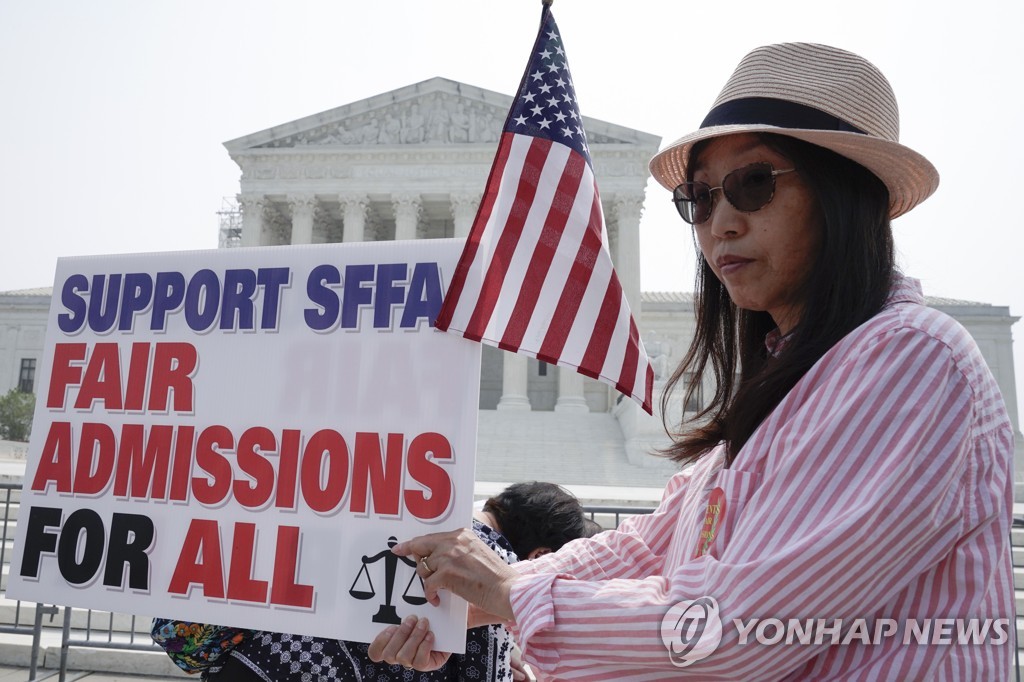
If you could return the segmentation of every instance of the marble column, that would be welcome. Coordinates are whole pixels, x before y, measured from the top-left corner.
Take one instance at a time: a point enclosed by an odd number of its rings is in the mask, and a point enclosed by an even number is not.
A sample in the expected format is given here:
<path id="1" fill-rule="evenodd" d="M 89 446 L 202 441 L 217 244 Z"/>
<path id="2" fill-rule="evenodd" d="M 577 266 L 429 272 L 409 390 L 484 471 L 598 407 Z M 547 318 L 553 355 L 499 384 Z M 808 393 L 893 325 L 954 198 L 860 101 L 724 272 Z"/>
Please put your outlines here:
<path id="1" fill-rule="evenodd" d="M 20 329 L 19 325 L 13 324 L 7 325 L 6 336 L 6 352 L 0 367 L 3 371 L 0 377 L 5 376 L 11 377 L 10 385 L 17 388 L 20 377 L 20 365 L 17 361 L 18 338 Z"/>
<path id="2" fill-rule="evenodd" d="M 291 244 L 308 244 L 312 243 L 314 220 L 318 204 L 315 196 L 311 194 L 302 194 L 298 195 L 287 195 L 292 214 L 291 237 Z"/>
<path id="3" fill-rule="evenodd" d="M 590 409 L 584 396 L 584 377 L 573 369 L 568 367 L 558 366 L 558 396 L 554 410 L 558 412 L 575 413 L 588 413 Z"/>
<path id="4" fill-rule="evenodd" d="M 639 227 L 643 204 L 643 194 L 636 195 L 620 195 L 613 198 L 612 208 L 617 229 L 615 260 L 616 271 L 634 318 L 639 324 L 641 304 L 639 239 Z"/>
<path id="5" fill-rule="evenodd" d="M 339 198 L 343 220 L 343 242 L 358 242 L 365 241 L 366 233 L 366 223 L 369 205 L 369 198 L 364 194 L 341 194 Z"/>
<path id="6" fill-rule="evenodd" d="M 266 204 L 264 195 L 250 194 L 241 194 L 236 197 L 242 210 L 242 223 L 241 246 L 261 246 L 263 239 L 263 215 Z"/>
<path id="7" fill-rule="evenodd" d="M 496 408 L 497 410 L 528 411 L 531 407 L 527 393 L 528 379 L 528 357 L 510 352 L 503 352 L 503 376 L 502 395 Z"/>
<path id="8" fill-rule="evenodd" d="M 421 200 L 419 194 L 398 194 L 392 196 L 396 224 L 395 240 L 413 240 L 417 238 L 417 225 L 419 216 L 421 212 Z"/>
<path id="9" fill-rule="evenodd" d="M 454 224 L 454 237 L 459 237 L 463 238 L 468 236 L 479 207 L 480 197 L 478 194 L 470 193 L 452 193 L 450 196 L 450 203 Z"/>

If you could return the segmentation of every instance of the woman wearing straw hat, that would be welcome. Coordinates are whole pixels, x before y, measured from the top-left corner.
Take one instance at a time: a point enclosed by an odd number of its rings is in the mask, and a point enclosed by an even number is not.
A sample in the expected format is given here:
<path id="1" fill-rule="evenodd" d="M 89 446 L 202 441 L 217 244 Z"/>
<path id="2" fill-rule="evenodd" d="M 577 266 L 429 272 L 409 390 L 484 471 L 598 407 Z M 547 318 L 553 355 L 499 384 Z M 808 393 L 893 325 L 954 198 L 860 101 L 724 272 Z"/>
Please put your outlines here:
<path id="1" fill-rule="evenodd" d="M 469 533 L 430 535 L 401 544 L 394 551 L 418 558 L 429 598 L 446 589 L 470 600 L 472 624 L 501 621 L 512 625 L 529 663 L 545 677 L 615 679 L 1008 680 L 1013 649 L 1013 585 L 1008 545 L 1012 498 L 1013 433 L 998 388 L 974 341 L 953 319 L 924 306 L 919 284 L 896 271 L 890 219 L 909 211 L 936 190 L 939 174 L 923 156 L 899 144 L 897 103 L 886 79 L 871 63 L 849 52 L 815 44 L 784 44 L 758 48 L 742 60 L 699 129 L 665 148 L 651 161 L 651 173 L 666 188 L 699 244 L 695 339 L 669 385 L 684 394 L 696 390 L 706 373 L 718 383 L 713 401 L 695 420 L 675 427 L 667 455 L 690 466 L 671 480 L 658 511 L 589 540 L 578 541 L 536 562 L 508 568 L 476 548 Z M 429 668 L 445 656 L 430 651 L 431 635 L 411 621 L 382 632 L 370 655 Z"/>

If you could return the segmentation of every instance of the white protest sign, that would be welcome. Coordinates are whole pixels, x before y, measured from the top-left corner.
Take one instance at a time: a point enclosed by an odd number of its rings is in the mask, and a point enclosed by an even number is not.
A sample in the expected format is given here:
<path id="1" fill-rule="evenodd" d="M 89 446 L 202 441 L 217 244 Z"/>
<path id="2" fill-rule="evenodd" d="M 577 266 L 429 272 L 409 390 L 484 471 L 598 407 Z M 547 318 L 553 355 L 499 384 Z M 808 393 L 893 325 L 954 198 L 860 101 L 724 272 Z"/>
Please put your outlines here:
<path id="1" fill-rule="evenodd" d="M 365 642 L 409 613 L 430 617 L 440 650 L 464 651 L 466 604 L 444 593 L 440 608 L 427 604 L 414 565 L 388 551 L 390 545 L 420 534 L 465 527 L 471 520 L 481 346 L 430 327 L 462 249 L 462 239 L 278 247 L 61 259 L 58 265 L 7 595 L 19 599 Z"/>

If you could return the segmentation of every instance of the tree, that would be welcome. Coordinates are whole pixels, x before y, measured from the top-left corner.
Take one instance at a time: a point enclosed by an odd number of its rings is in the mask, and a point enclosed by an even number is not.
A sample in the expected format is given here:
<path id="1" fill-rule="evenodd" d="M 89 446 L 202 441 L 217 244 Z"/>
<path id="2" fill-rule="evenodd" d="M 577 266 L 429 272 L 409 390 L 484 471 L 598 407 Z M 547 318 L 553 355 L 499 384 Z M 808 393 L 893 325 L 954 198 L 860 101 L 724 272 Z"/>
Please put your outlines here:
<path id="1" fill-rule="evenodd" d="M 35 397 L 33 393 L 27 393 L 12 389 L 0 399 L 0 440 L 27 442 L 30 435 L 35 404 Z"/>

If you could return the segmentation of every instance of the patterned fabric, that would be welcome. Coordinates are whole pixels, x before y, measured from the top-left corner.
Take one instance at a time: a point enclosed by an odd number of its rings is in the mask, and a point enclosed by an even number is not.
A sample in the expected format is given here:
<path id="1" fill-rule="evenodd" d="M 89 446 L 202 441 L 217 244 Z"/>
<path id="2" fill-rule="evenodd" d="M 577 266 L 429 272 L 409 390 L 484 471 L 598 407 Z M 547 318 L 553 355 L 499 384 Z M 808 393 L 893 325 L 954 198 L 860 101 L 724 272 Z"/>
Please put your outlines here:
<path id="1" fill-rule="evenodd" d="M 1013 434 L 1000 392 L 974 340 L 947 315 L 925 307 L 918 283 L 901 278 L 884 310 L 849 334 L 816 363 L 758 428 L 728 469 L 720 447 L 671 480 L 657 512 L 628 520 L 618 530 L 568 544 L 562 551 L 516 567 L 525 576 L 513 586 L 512 603 L 519 642 L 535 672 L 560 679 L 617 680 L 697 679 L 702 680 L 1008 680 L 1011 676 L 1012 638 L 989 637 L 977 642 L 933 644 L 899 636 L 833 643 L 830 636 L 809 643 L 743 644 L 735 622 L 759 618 L 839 621 L 845 637 L 856 619 L 891 619 L 907 634 L 912 623 L 932 618 L 1008 619 L 1013 636 L 1013 584 L 1008 544 L 1012 507 Z M 717 600 L 723 639 L 706 657 L 676 668 L 663 641 L 662 622 L 675 604 L 704 597 Z M 712 493 L 724 499 L 724 510 L 706 554 L 695 553 Z"/>
<path id="2" fill-rule="evenodd" d="M 451 657 L 446 665 L 437 671 L 422 672 L 371 661 L 367 654 L 368 644 L 289 634 L 260 631 L 254 632 L 232 651 L 231 655 L 267 682 L 385 682 L 389 681 L 414 682 L 452 682 L 464 680 L 484 682 L 506 682 L 512 679 L 510 664 L 513 638 L 505 627 L 494 625 L 468 630 L 466 654 Z M 480 538 L 508 564 L 518 560 L 504 536 L 474 519 L 472 528 Z M 211 672 L 207 680 L 217 682 L 219 676 Z"/>
<path id="3" fill-rule="evenodd" d="M 156 618 L 151 631 L 151 635 L 155 643 L 162 647 L 174 663 L 185 672 L 195 673 L 207 670 L 218 671 L 224 655 L 241 642 L 247 631 L 239 628 L 223 627 L 197 623 Z"/>

